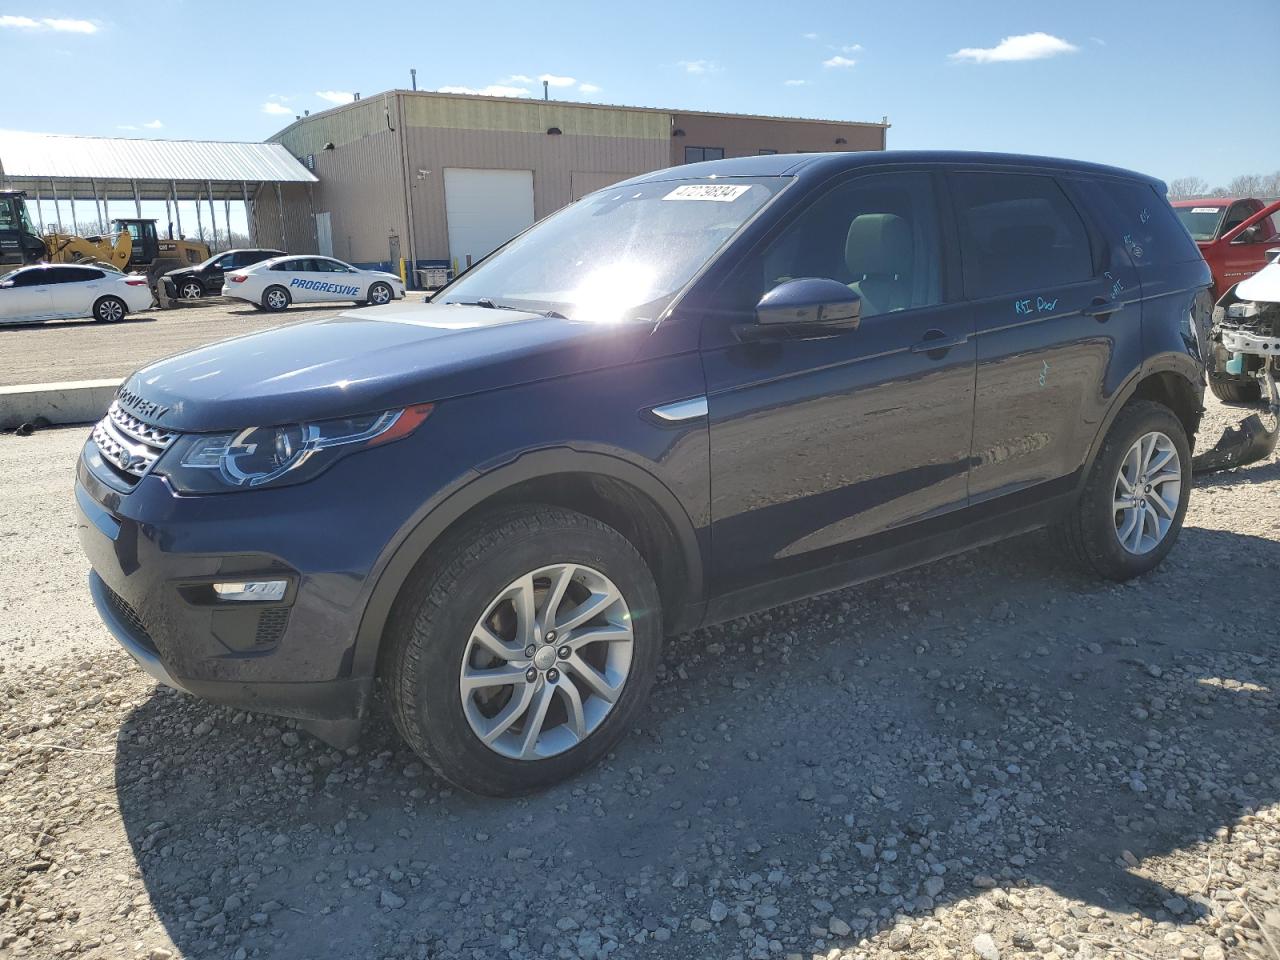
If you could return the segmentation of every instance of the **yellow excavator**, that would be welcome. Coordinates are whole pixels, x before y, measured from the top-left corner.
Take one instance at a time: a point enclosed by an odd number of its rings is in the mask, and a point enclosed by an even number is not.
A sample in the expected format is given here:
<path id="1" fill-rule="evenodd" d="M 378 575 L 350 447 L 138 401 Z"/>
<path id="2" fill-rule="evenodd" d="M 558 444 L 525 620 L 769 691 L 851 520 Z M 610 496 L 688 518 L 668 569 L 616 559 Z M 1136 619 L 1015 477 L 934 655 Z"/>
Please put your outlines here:
<path id="1" fill-rule="evenodd" d="M 210 250 L 206 244 L 189 240 L 158 237 L 155 219 L 116 219 L 112 221 L 113 233 L 87 237 L 55 231 L 40 237 L 33 225 L 26 204 L 24 191 L 4 190 L 0 192 L 0 268 L 38 262 L 71 263 L 90 261 L 105 262 L 123 271 L 132 270 L 145 272 L 154 285 L 156 278 L 168 270 L 200 263 L 209 258 Z"/>

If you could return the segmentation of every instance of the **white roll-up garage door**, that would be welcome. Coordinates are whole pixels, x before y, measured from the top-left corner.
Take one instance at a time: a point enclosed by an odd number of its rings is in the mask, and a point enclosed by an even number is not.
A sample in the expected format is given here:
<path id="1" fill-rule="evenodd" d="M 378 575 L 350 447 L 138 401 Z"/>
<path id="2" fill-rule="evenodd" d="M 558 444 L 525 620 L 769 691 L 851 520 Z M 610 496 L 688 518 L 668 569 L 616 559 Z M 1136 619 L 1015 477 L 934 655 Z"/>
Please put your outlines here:
<path id="1" fill-rule="evenodd" d="M 446 168 L 444 174 L 448 236 L 451 257 L 460 270 L 483 257 L 534 222 L 533 172 L 529 170 Z"/>

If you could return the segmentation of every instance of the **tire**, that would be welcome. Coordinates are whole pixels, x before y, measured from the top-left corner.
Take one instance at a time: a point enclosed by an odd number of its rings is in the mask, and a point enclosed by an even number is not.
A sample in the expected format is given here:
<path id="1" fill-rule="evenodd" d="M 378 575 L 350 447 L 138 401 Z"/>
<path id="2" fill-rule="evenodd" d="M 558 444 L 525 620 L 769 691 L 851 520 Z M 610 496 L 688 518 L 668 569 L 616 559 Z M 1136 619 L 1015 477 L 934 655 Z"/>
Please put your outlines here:
<path id="1" fill-rule="evenodd" d="M 122 320 L 128 315 L 128 307 L 120 298 L 113 296 L 105 296 L 96 301 L 93 307 L 93 316 L 96 321 L 106 323 L 114 323 Z"/>
<path id="2" fill-rule="evenodd" d="M 1176 541 L 1186 514 L 1191 486 L 1191 451 L 1185 429 L 1176 415 L 1162 404 L 1146 400 L 1131 400 L 1112 425 L 1093 464 L 1077 503 L 1057 531 L 1058 539 L 1071 557 L 1085 570 L 1111 580 L 1126 581 L 1145 574 L 1159 565 Z M 1148 462 L 1157 465 L 1152 484 L 1135 484 L 1135 497 L 1145 497 L 1150 509 L 1132 507 L 1117 511 L 1114 504 L 1127 498 L 1119 479 L 1122 467 L 1128 474 L 1141 461 L 1130 459 L 1136 445 L 1155 434 L 1168 443 L 1157 445 L 1166 451 L 1171 448 L 1177 457 L 1177 470 L 1163 470 L 1159 465 L 1160 449 L 1153 449 Z M 1129 526 L 1129 519 L 1136 519 L 1141 526 Z M 1156 500 L 1166 507 L 1157 509 Z M 1121 543 L 1122 534 L 1130 544 Z M 1176 507 L 1167 505 L 1176 498 Z M 1168 523 L 1161 531 L 1158 524 Z"/>
<path id="3" fill-rule="evenodd" d="M 202 299 L 205 295 L 205 286 L 198 280 L 193 278 L 182 281 L 178 286 L 178 291 L 179 299 L 188 300 L 197 300 Z"/>
<path id="4" fill-rule="evenodd" d="M 632 544 L 612 528 L 578 513 L 543 505 L 524 505 L 493 512 L 467 525 L 421 562 L 402 591 L 388 626 L 380 669 L 397 728 L 411 748 L 445 779 L 470 792 L 490 796 L 516 796 L 539 790 L 587 769 L 614 745 L 635 720 L 645 702 L 660 659 L 662 639 L 660 602 L 652 574 Z M 545 624 L 549 589 L 562 576 L 566 586 L 551 625 L 569 633 L 552 639 L 540 631 L 521 637 L 516 607 L 524 582 L 536 587 L 533 623 Z M 479 675 L 496 668 L 509 671 L 511 684 L 490 684 L 464 694 L 463 675 Z M 613 682 L 614 702 L 596 695 L 581 668 L 585 660 L 598 681 Z M 589 602 L 609 603 L 605 616 L 565 627 Z M 545 695 L 548 704 L 530 745 L 530 717 Z M 614 641 L 581 642 L 592 628 Z M 570 717 L 575 692 L 580 707 L 576 731 Z M 492 629 L 488 643 L 474 641 L 482 625 Z M 505 649 L 502 658 L 490 653 L 494 636 Z M 610 595 L 601 583 L 616 586 L 618 600 L 597 600 Z M 480 727 L 490 727 L 493 747 L 482 742 Z M 621 640 L 629 625 L 631 640 Z"/>
<path id="5" fill-rule="evenodd" d="M 262 295 L 261 304 L 263 309 L 273 312 L 279 312 L 288 308 L 292 302 L 290 294 L 284 287 L 274 285 L 267 288 Z"/>
<path id="6" fill-rule="evenodd" d="M 1219 400 L 1230 403 L 1258 403 L 1262 397 L 1261 384 L 1255 380 L 1244 378 L 1222 378 L 1210 377 L 1209 386 L 1212 392 Z"/>
<path id="7" fill-rule="evenodd" d="M 370 287 L 366 303 L 372 305 L 382 305 L 391 302 L 394 298 L 394 293 L 392 289 L 387 283 L 377 282 Z"/>

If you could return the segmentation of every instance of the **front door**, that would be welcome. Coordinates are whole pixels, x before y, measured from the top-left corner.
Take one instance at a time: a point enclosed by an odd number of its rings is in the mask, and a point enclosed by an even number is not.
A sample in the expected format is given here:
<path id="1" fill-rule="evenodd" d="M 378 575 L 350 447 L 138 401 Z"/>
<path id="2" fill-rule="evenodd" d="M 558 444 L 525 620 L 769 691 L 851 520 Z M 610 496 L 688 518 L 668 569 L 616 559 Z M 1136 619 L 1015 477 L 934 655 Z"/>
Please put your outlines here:
<path id="1" fill-rule="evenodd" d="M 967 291 L 976 320 L 977 371 L 970 495 L 974 504 L 1050 481 L 1064 481 L 1082 466 L 1107 405 L 1109 372 L 1116 366 L 1118 345 L 1129 355 L 1124 362 L 1141 362 L 1141 295 L 1136 275 L 1119 238 L 1092 240 L 1084 219 L 1060 182 L 1048 175 L 977 171 L 951 174 L 948 179 L 954 203 Z"/>
<path id="2" fill-rule="evenodd" d="M 50 268 L 44 266 L 19 272 L 9 282 L 13 286 L 0 286 L 0 322 L 10 322 L 49 317 L 51 313 L 51 296 L 47 276 Z"/>
<path id="3" fill-rule="evenodd" d="M 852 560 L 921 533 L 919 522 L 965 507 L 972 422 L 974 359 L 970 316 L 963 304 L 945 304 L 941 234 L 933 175 L 914 171 L 857 176 L 823 192 L 778 228 L 728 279 L 704 324 L 703 351 L 708 393 L 715 594 L 722 595 L 750 589 L 754 584 Z M 802 277 L 825 277 L 847 284 L 861 296 L 862 320 L 857 330 L 814 339 L 738 340 L 732 325 L 750 321 L 759 296 L 782 281 Z"/>

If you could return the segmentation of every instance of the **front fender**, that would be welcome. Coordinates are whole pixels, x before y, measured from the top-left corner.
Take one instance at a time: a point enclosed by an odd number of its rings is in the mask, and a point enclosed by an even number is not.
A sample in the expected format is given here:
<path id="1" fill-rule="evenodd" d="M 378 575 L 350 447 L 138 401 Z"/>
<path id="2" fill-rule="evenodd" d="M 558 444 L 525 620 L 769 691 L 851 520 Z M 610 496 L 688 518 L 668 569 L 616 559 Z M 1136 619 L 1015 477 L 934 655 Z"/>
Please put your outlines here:
<path id="1" fill-rule="evenodd" d="M 692 519 L 676 495 L 660 480 L 644 468 L 620 456 L 569 445 L 527 452 L 507 463 L 482 472 L 473 470 L 429 499 L 406 526 L 407 533 L 381 557 L 372 578 L 376 581 L 358 629 L 350 676 L 369 676 L 374 674 L 383 632 L 393 605 L 415 565 L 451 525 L 477 507 L 518 484 L 542 477 L 565 473 L 602 475 L 630 484 L 650 498 L 662 510 L 676 534 L 688 580 L 688 599 L 699 602 L 703 596 L 703 568 L 702 555 Z"/>

